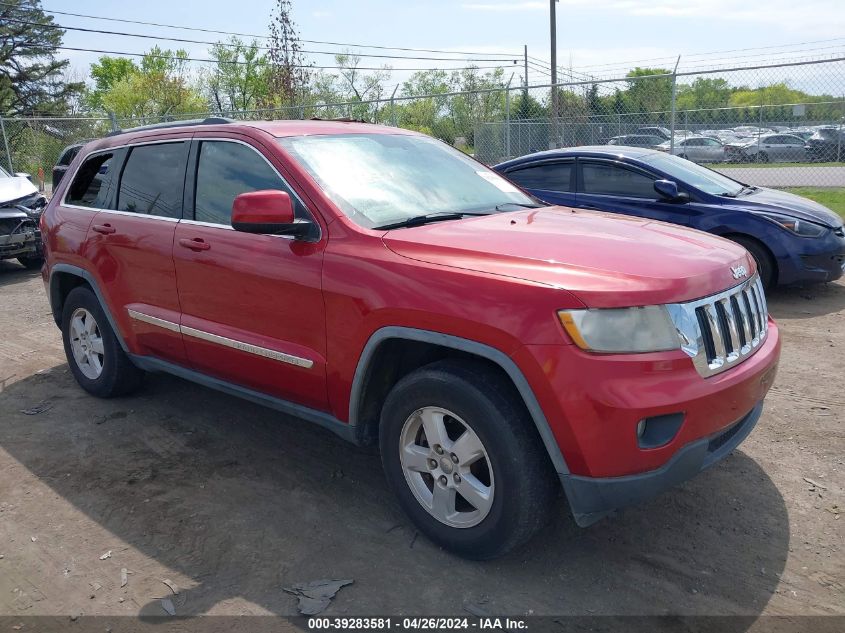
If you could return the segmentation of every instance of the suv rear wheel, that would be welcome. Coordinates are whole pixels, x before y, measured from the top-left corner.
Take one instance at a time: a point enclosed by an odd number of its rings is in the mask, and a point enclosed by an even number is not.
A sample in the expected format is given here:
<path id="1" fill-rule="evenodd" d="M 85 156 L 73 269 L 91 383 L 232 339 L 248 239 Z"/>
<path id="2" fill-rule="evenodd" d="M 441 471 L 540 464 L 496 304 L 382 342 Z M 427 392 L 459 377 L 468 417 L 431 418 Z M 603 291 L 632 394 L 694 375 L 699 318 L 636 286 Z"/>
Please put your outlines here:
<path id="1" fill-rule="evenodd" d="M 380 427 L 380 450 L 388 481 L 403 508 L 419 529 L 438 545 L 468 558 L 485 559 L 496 557 L 528 541 L 546 522 L 553 508 L 557 489 L 554 472 L 526 410 L 511 384 L 484 364 L 464 361 L 441 361 L 416 370 L 398 382 L 388 396 L 383 408 Z"/>
<path id="2" fill-rule="evenodd" d="M 92 291 L 86 286 L 79 286 L 69 293 L 64 303 L 62 315 L 62 335 L 67 359 L 71 370 L 78 383 L 91 394 L 106 398 L 127 394 L 139 387 L 144 373 L 133 365 L 121 347 L 98 300 Z"/>

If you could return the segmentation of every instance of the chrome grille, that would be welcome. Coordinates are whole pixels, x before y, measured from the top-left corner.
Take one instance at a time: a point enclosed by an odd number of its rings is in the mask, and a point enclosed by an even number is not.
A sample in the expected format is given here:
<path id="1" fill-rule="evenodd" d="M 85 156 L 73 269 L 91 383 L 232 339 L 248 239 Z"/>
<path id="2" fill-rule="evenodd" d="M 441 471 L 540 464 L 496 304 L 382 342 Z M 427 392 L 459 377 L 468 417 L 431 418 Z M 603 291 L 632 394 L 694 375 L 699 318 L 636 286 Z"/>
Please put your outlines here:
<path id="1" fill-rule="evenodd" d="M 691 302 L 666 306 L 681 338 L 683 351 L 691 357 L 698 372 L 706 378 L 726 370 L 752 355 L 765 339 L 768 329 L 768 314 L 765 296 L 759 276 L 755 275 L 752 279 L 724 292 Z"/>

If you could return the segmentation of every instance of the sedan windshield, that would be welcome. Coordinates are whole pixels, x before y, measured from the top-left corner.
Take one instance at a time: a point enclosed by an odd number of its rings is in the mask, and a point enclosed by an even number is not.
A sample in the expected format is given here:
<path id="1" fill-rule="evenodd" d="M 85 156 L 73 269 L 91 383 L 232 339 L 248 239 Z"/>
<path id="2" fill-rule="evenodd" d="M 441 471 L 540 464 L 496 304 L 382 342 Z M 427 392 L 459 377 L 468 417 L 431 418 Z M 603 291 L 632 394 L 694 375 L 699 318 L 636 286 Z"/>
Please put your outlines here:
<path id="1" fill-rule="evenodd" d="M 360 225 L 369 228 L 391 225 L 422 216 L 473 214 L 511 211 L 523 206 L 537 206 L 536 201 L 523 193 L 504 178 L 442 142 L 427 137 L 398 134 L 344 134 L 291 137 L 280 138 L 279 142 L 303 166 L 347 216 Z"/>
<path id="2" fill-rule="evenodd" d="M 687 184 L 704 192 L 714 195 L 720 195 L 735 196 L 740 194 L 744 188 L 742 184 L 715 171 L 687 160 L 675 156 L 662 154 L 653 154 L 642 159 L 654 167 L 664 172 L 671 178 Z"/>

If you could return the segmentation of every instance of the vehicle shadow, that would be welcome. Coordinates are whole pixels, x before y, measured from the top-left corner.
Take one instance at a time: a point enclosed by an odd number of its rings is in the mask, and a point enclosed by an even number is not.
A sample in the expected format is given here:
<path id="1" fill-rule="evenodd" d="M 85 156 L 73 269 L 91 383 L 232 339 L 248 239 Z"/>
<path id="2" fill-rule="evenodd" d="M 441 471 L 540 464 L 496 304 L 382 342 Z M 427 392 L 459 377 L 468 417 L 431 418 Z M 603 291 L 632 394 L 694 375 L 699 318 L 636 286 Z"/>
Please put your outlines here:
<path id="1" fill-rule="evenodd" d="M 839 312 L 845 309 L 845 283 L 841 280 L 836 282 L 774 289 L 767 293 L 768 306 L 771 314 L 775 319 L 787 318 L 794 319 L 804 319 Z"/>
<path id="2" fill-rule="evenodd" d="M 355 584 L 340 591 L 327 614 L 467 614 L 467 608 L 476 613 L 557 615 L 694 614 L 759 615 L 773 595 L 788 555 L 789 521 L 781 493 L 757 463 L 740 451 L 692 481 L 659 498 L 582 530 L 574 525 L 561 498 L 557 520 L 524 549 L 491 562 L 464 561 L 441 550 L 417 534 L 393 500 L 383 478 L 379 456 L 372 450 L 358 449 L 309 424 L 169 376 L 149 376 L 143 391 L 132 397 L 104 402 L 82 394 L 63 365 L 11 385 L 0 394 L 0 447 L 72 505 L 134 549 L 195 581 L 173 599 L 179 615 L 202 614 L 224 601 L 239 597 L 278 615 L 295 615 L 297 602 L 282 589 L 295 583 L 328 578 L 354 578 Z M 142 616 L 165 615 L 154 594 L 142 596 Z M 21 410 L 39 400 L 56 405 L 38 415 L 23 415 Z M 737 630 L 746 630 L 749 620 L 736 619 Z"/>
<path id="3" fill-rule="evenodd" d="M 28 279 L 41 275 L 40 270 L 27 269 L 15 260 L 0 260 L 0 288 L 8 285 L 20 283 Z"/>

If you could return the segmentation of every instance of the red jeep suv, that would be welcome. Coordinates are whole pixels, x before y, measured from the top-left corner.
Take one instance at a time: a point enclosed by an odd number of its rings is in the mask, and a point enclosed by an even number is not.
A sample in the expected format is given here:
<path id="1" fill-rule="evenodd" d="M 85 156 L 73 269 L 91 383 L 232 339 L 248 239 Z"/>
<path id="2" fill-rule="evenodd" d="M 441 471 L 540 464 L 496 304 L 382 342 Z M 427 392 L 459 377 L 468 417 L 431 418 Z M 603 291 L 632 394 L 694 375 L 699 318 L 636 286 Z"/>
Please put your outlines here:
<path id="1" fill-rule="evenodd" d="M 357 445 L 378 444 L 388 483 L 417 527 L 437 543 L 466 557 L 492 558 L 528 540 L 554 510 L 561 488 L 579 525 L 588 525 L 615 509 L 644 500 L 716 463 L 739 444 L 757 422 L 778 361 L 780 344 L 754 264 L 746 250 L 724 239 L 661 222 L 541 205 L 506 179 L 439 141 L 407 130 L 341 121 L 236 122 L 208 119 L 139 128 L 89 143 L 77 155 L 43 215 L 44 279 L 72 372 L 83 389 L 102 398 L 123 395 L 138 387 L 147 371 L 167 372 L 324 426 Z"/>

